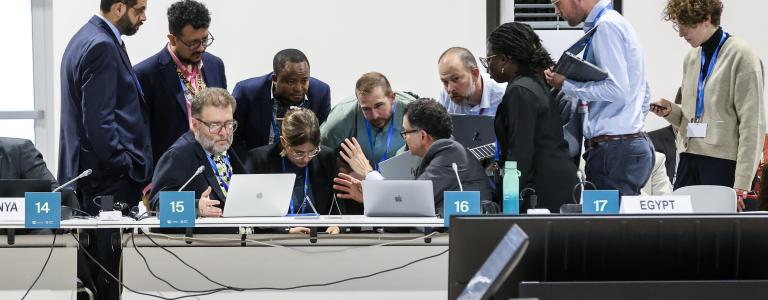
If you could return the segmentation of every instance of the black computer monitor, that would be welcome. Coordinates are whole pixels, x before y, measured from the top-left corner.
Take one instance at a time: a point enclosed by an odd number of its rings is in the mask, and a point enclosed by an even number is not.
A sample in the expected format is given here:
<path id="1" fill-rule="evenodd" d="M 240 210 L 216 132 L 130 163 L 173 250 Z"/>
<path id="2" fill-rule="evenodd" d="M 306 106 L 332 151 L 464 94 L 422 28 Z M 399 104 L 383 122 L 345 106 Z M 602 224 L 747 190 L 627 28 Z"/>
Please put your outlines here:
<path id="1" fill-rule="evenodd" d="M 467 148 L 473 148 L 496 143 L 496 138 L 494 127 L 494 118 L 490 116 L 466 115 L 451 115 L 453 126 L 453 138 Z"/>
<path id="2" fill-rule="evenodd" d="M 455 299 L 463 291 L 467 284 L 494 249 L 497 242 L 514 223 L 529 236 L 530 243 L 525 256 L 496 293 L 495 299 L 506 299 L 533 295 L 520 294 L 520 282 L 563 283 L 582 282 L 715 281 L 742 281 L 768 280 L 768 232 L 768 215 L 752 214 L 734 215 L 679 215 L 653 216 L 623 215 L 601 216 L 561 215 L 537 216 L 452 216 L 449 247 L 449 299 Z"/>
<path id="3" fill-rule="evenodd" d="M 26 192 L 51 192 L 51 183 L 49 180 L 31 179 L 0 179 L 0 197 L 24 197 Z"/>
<path id="4" fill-rule="evenodd" d="M 485 261 L 469 282 L 461 294 L 458 299 L 463 300 L 488 299 L 494 295 L 504 282 L 523 256 L 529 243 L 528 237 L 517 225 L 513 225 L 502 238 L 491 254 Z"/>

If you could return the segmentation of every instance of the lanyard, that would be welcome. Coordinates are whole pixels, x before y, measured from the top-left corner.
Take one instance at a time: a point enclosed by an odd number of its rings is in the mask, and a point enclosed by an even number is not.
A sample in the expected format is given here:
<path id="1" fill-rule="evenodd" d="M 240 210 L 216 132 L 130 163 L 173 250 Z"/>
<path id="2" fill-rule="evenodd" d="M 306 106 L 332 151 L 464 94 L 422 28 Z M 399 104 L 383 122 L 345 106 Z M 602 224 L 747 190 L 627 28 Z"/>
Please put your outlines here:
<path id="1" fill-rule="evenodd" d="M 499 149 L 498 140 L 495 141 L 494 161 L 499 161 L 500 157 Z"/>
<path id="2" fill-rule="evenodd" d="M 594 20 L 592 21 L 593 27 L 597 24 L 598 21 L 606 11 L 614 9 L 612 3 L 609 3 L 609 4 L 601 9 L 596 15 Z M 591 45 L 591 41 L 592 37 L 590 37 L 587 42 L 584 52 L 583 59 L 587 59 L 590 51 Z"/>
<path id="3" fill-rule="evenodd" d="M 308 192 L 308 164 L 305 168 L 304 186 L 303 187 L 304 196 L 301 198 L 303 199 L 307 198 Z M 293 198 L 289 199 L 291 200 L 289 206 L 289 211 L 291 214 L 295 214 L 294 207 L 294 203 Z M 286 165 L 284 156 L 281 160 L 282 173 L 286 173 Z M 301 208 L 302 209 L 301 213 L 304 213 L 306 206 L 302 205 Z M 310 201 L 312 200 L 307 200 Z M 303 200 L 302 203 L 303 205 Z"/>
<path id="4" fill-rule="evenodd" d="M 721 48 L 728 36 L 728 34 L 724 31 L 718 45 L 713 53 L 707 70 L 703 70 L 703 66 L 705 65 L 706 59 L 702 48 L 701 59 L 701 69 L 700 74 L 698 82 L 698 93 L 696 109 L 695 116 L 695 122 L 700 123 L 703 114 L 704 102 L 704 90 L 707 80 L 707 79 L 713 70 L 715 65 Z"/>
<path id="5" fill-rule="evenodd" d="M 272 113 L 272 117 L 271 124 L 274 136 L 273 143 L 277 143 L 281 136 L 281 134 L 279 126 L 277 125 L 276 116 L 274 109 L 273 109 Z"/>
<path id="6" fill-rule="evenodd" d="M 390 150 L 391 141 L 394 130 L 395 117 L 397 106 L 396 102 L 393 107 L 393 110 L 391 115 L 390 124 L 388 131 L 386 146 L 384 153 L 383 153 L 379 162 L 386 160 L 388 156 L 387 155 Z M 375 140 L 372 135 L 370 122 L 364 118 L 372 156 L 376 157 L 375 156 Z M 377 171 L 379 171 L 379 163 L 375 162 L 373 167 Z"/>
<path id="7" fill-rule="evenodd" d="M 219 175 L 218 167 L 210 155 L 206 155 L 207 158 L 214 172 L 214 173 L 219 180 L 226 194 L 227 191 L 228 193 L 228 185 L 227 180 L 224 180 L 224 174 Z M 230 162 L 228 157 L 227 156 L 223 156 L 225 162 L 227 166 L 228 172 L 228 178 L 231 178 L 232 174 L 232 171 L 230 167 Z"/>

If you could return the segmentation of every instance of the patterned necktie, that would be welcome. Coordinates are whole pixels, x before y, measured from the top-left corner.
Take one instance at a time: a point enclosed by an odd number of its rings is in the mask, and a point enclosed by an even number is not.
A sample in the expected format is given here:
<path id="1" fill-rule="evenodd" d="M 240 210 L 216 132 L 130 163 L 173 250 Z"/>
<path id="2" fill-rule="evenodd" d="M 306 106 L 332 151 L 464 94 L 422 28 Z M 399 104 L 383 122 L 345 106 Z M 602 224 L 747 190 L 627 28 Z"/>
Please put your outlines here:
<path id="1" fill-rule="evenodd" d="M 227 196 L 228 188 L 232 173 L 231 168 L 225 159 L 225 155 L 210 155 L 216 165 L 217 170 L 216 175 L 219 182 L 220 187 L 225 197 Z"/>

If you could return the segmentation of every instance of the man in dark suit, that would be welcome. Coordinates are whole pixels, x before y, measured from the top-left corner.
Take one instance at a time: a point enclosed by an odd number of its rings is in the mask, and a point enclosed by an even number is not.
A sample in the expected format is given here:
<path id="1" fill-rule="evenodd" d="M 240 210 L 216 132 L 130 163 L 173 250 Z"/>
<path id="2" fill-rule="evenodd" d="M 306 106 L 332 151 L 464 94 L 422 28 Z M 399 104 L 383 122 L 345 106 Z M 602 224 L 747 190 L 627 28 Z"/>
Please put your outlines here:
<path id="1" fill-rule="evenodd" d="M 30 140 L 6 137 L 0 137 L 0 179 L 43 179 L 51 182 L 51 191 L 59 186 L 56 180 L 47 167 L 42 155 Z"/>
<path id="2" fill-rule="evenodd" d="M 216 87 L 227 88 L 224 65 L 221 59 L 205 51 L 215 40 L 208 30 L 211 20 L 209 11 L 204 4 L 191 0 L 184 0 L 172 4 L 168 9 L 167 14 L 169 27 L 168 42 L 158 53 L 148 58 L 135 66 L 136 73 L 144 91 L 149 110 L 152 149 L 155 162 L 179 137 L 190 129 L 189 104 L 194 94 L 206 87 Z"/>
<path id="3" fill-rule="evenodd" d="M 134 35 L 146 19 L 147 0 L 101 0 L 100 13 L 92 17 L 70 40 L 65 50 L 61 64 L 61 130 L 60 139 L 59 178 L 63 183 L 92 168 L 93 174 L 81 180 L 73 187 L 79 193 L 82 209 L 95 216 L 100 209 L 91 201 L 95 196 L 112 195 L 115 200 L 132 206 L 138 203 L 142 186 L 148 181 L 152 162 L 149 134 L 142 91 L 127 54 L 120 35 Z M 111 245 L 110 238 L 117 230 L 97 230 L 88 247 L 89 252 L 114 275 L 118 273 L 120 249 Z M 98 299 L 118 299 L 120 286 L 93 264 L 92 272 L 97 279 Z"/>
<path id="4" fill-rule="evenodd" d="M 273 72 L 260 77 L 250 78 L 237 83 L 232 94 L 238 102 L 238 108 L 235 112 L 235 118 L 242 127 L 235 133 L 234 148 L 241 156 L 245 156 L 248 150 L 279 141 L 281 121 L 287 109 L 292 106 L 308 108 L 314 112 L 321 124 L 327 119 L 330 109 L 330 89 L 327 84 L 310 76 L 310 66 L 306 56 L 300 51 L 296 49 L 286 49 L 278 52 L 273 59 Z"/>
<path id="5" fill-rule="evenodd" d="M 226 90 L 219 88 L 208 88 L 197 93 L 194 97 L 191 105 L 192 119 L 192 129 L 180 137 L 159 160 L 152 180 L 151 205 L 152 210 L 159 211 L 159 191 L 178 191 L 194 172 L 201 165 L 206 167 L 201 176 L 196 176 L 185 188 L 186 191 L 194 191 L 197 202 L 197 215 L 203 217 L 220 217 L 223 211 L 229 184 L 232 174 L 246 173 L 240 159 L 234 151 L 229 151 L 232 143 L 233 133 L 237 128 L 237 123 L 233 118 L 233 113 L 237 105 L 234 99 Z"/>

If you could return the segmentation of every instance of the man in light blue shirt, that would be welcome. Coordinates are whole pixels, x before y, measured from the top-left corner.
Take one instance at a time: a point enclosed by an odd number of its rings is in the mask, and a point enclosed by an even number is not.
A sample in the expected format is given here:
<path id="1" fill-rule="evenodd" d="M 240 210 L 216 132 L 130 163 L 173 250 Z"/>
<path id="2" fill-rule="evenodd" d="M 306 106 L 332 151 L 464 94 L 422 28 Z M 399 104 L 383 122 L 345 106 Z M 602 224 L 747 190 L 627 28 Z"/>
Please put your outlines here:
<path id="1" fill-rule="evenodd" d="M 636 32 L 626 19 L 613 9 L 611 0 L 552 0 L 556 12 L 573 26 L 583 22 L 585 31 L 598 26 L 593 36 L 584 49 L 584 59 L 609 72 L 608 78 L 602 81 L 582 82 L 572 80 L 550 70 L 544 72 L 551 87 L 561 89 L 566 95 L 576 97 L 589 104 L 584 124 L 586 172 L 588 179 L 596 185 L 598 189 L 618 189 L 622 195 L 638 195 L 641 188 L 649 178 L 653 163 L 653 145 L 642 130 L 650 101 L 650 92 L 645 76 L 643 52 Z"/>
<path id="2" fill-rule="evenodd" d="M 506 88 L 506 83 L 498 83 L 490 78 L 489 73 L 481 72 L 477 66 L 475 58 L 469 50 L 459 47 L 451 47 L 440 56 L 438 63 L 440 79 L 443 85 L 438 100 L 447 110 L 451 114 L 481 115 L 494 116 L 498 105 L 502 101 Z"/>

